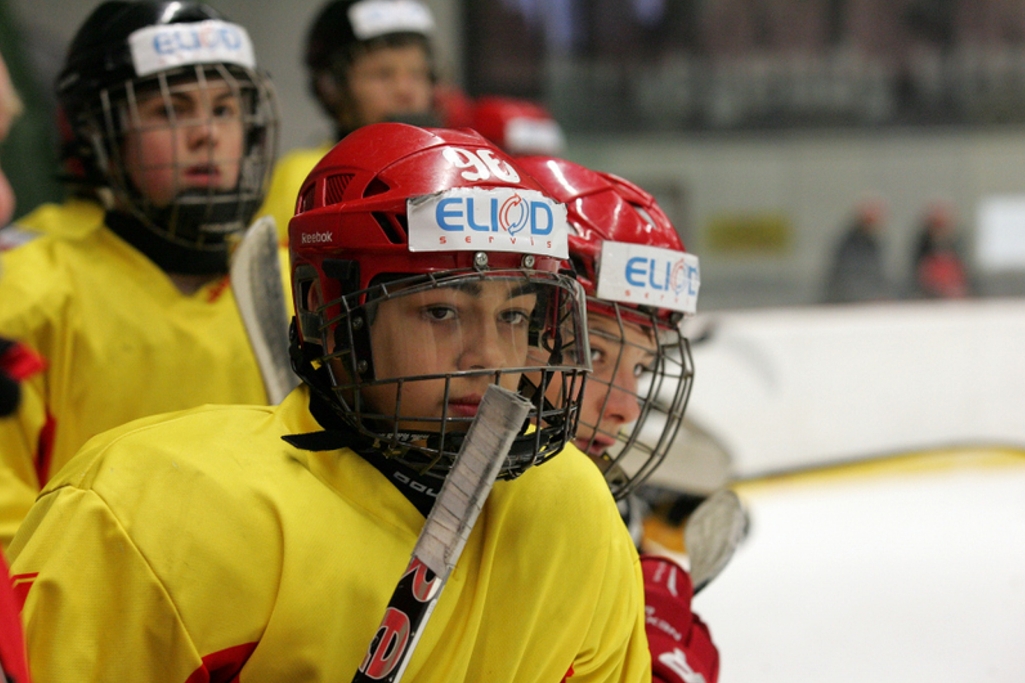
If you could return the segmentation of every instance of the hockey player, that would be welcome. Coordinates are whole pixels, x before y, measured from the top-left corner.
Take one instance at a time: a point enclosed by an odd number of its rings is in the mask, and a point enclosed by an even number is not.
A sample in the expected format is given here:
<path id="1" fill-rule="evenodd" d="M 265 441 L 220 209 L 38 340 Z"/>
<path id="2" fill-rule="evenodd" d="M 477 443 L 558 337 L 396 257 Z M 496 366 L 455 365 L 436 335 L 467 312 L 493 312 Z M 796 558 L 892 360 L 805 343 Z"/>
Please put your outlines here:
<path id="1" fill-rule="evenodd" d="M 639 501 L 629 496 L 663 460 L 681 424 L 693 376 L 689 344 L 678 328 L 683 315 L 694 314 L 699 281 L 697 257 L 687 254 L 675 228 L 650 194 L 615 175 L 596 172 L 560 158 L 533 156 L 517 160 L 550 195 L 567 205 L 570 229 L 569 252 L 574 268 L 588 295 L 588 324 L 593 370 L 584 391 L 575 444 L 599 465 L 620 505 L 637 546 L 641 546 Z M 654 680 L 661 683 L 715 683 L 719 664 L 718 652 L 704 623 L 691 610 L 692 584 L 688 573 L 670 558 L 642 554 L 649 642 Z"/>
<path id="2" fill-rule="evenodd" d="M 293 359 L 305 382 L 278 407 L 208 407 L 137 421 L 94 439 L 43 493 L 12 545 L 14 572 L 32 578 L 25 605 L 30 656 L 36 680 L 350 680 L 361 663 L 433 500 L 488 383 L 517 387 L 534 405 L 404 674 L 407 681 L 649 681 L 639 562 L 602 476 L 583 454 L 567 444 L 578 407 L 576 385 L 589 357 L 580 286 L 564 271 L 566 216 L 508 157 L 477 134 L 383 122 L 362 128 L 343 139 L 315 168 L 302 188 L 300 208 L 290 227 L 294 302 Z M 543 394 L 552 381 L 567 400 L 551 402 Z"/>
<path id="3" fill-rule="evenodd" d="M 293 216 L 298 190 L 309 172 L 337 140 L 363 125 L 390 120 L 399 120 L 426 125 L 442 125 L 435 113 L 435 64 L 430 41 L 435 22 L 429 8 L 418 0 L 331 0 L 322 7 L 306 37 L 305 58 L 310 90 L 325 114 L 331 119 L 336 131 L 335 139 L 317 148 L 294 150 L 283 156 L 275 169 L 266 201 L 259 215 L 273 215 L 283 242 L 287 240 L 288 220 Z"/>
<path id="4" fill-rule="evenodd" d="M 42 237 L 0 256 L 0 335 L 22 341 L 44 358 L 48 369 L 23 384 L 24 399 L 16 417 L 0 426 L 0 458 L 11 483 L 0 496 L 0 540 L 5 544 L 41 488 L 91 436 L 138 417 L 210 403 L 265 403 L 266 392 L 227 279 L 229 245 L 248 224 L 261 200 L 274 153 L 277 120 L 269 81 L 257 70 L 247 32 L 207 7 L 192 2 L 104 2 L 88 17 L 71 44 L 58 85 L 59 100 L 75 132 L 79 157 L 89 173 L 113 199 L 103 227 L 74 240 Z"/>

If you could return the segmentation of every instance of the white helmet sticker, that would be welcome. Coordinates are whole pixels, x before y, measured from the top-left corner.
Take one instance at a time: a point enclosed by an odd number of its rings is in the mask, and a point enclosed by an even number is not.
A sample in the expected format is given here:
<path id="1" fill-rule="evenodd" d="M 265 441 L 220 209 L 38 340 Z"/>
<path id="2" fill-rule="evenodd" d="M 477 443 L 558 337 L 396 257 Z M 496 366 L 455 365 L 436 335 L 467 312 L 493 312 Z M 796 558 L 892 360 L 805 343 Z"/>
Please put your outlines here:
<path id="1" fill-rule="evenodd" d="M 616 302 L 640 304 L 669 309 L 689 314 L 695 313 L 700 280 L 698 256 L 674 250 L 638 244 L 607 241 L 603 243 L 597 277 L 597 298 Z"/>
<path id="2" fill-rule="evenodd" d="M 526 154 L 557 155 L 564 151 L 566 144 L 562 129 L 556 121 L 550 120 L 521 117 L 509 119 L 505 126 L 505 147 L 514 155 Z"/>
<path id="3" fill-rule="evenodd" d="M 244 28 L 238 25 L 218 20 L 208 20 L 200 22 L 172 24 L 146 27 L 133 32 L 128 39 L 136 74 L 141 77 L 179 66 L 195 64 L 222 63 L 235 64 L 254 69 L 256 62 L 250 37 Z"/>
<path id="4" fill-rule="evenodd" d="M 390 33 L 409 32 L 427 35 L 434 29 L 434 22 L 432 14 L 426 6 L 414 0 L 364 0 L 353 5 L 348 9 L 348 17 L 355 36 L 360 40 L 367 40 Z"/>
<path id="5" fill-rule="evenodd" d="M 407 214 L 410 251 L 494 251 L 528 253 L 563 258 L 568 258 L 567 207 L 536 191 L 510 188 L 485 189 L 475 188 L 455 188 L 434 194 L 407 199 Z"/>

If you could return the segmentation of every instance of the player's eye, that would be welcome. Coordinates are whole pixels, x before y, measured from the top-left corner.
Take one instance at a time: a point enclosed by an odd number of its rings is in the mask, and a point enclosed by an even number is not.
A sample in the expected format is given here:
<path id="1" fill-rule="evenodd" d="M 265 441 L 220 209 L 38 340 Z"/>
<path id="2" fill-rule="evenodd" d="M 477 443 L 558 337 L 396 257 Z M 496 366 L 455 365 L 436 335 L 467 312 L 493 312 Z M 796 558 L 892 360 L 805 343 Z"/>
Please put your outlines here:
<path id="1" fill-rule="evenodd" d="M 502 322 L 508 325 L 516 326 L 529 324 L 530 320 L 530 312 L 519 309 L 510 309 L 501 312 L 499 317 Z"/>
<path id="2" fill-rule="evenodd" d="M 454 320 L 458 317 L 456 309 L 450 306 L 434 305 L 421 308 L 421 317 L 430 322 L 438 322 Z"/>

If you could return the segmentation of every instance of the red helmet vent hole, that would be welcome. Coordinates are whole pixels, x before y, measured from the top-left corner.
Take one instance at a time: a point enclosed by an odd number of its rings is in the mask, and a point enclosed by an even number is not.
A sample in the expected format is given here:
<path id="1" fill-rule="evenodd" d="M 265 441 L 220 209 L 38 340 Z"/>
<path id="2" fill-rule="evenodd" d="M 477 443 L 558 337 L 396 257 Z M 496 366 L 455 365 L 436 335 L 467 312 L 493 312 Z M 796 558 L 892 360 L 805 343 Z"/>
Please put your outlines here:
<path id="1" fill-rule="evenodd" d="M 368 185 L 364 191 L 363 196 L 365 198 L 374 196 L 388 192 L 392 188 L 384 182 L 378 178 L 374 178 Z"/>
<path id="2" fill-rule="evenodd" d="M 405 216 L 396 216 L 379 212 L 373 212 L 373 216 L 391 243 L 396 244 L 406 244 L 405 236 L 408 232 L 405 219 Z"/>
<path id="3" fill-rule="evenodd" d="M 328 206 L 340 203 L 343 199 L 345 191 L 354 176 L 353 174 L 338 174 L 327 178 L 325 185 L 325 205 Z"/>

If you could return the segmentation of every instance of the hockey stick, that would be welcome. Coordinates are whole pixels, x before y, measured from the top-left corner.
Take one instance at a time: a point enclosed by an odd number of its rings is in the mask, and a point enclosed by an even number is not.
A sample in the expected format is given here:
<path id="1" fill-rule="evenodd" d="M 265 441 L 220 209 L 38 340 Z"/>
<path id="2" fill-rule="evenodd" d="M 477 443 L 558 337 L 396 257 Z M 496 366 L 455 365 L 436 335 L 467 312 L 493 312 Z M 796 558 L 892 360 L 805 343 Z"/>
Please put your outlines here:
<path id="1" fill-rule="evenodd" d="M 712 581 L 729 562 L 738 546 L 746 535 L 748 523 L 747 516 L 737 495 L 729 489 L 721 489 L 710 496 L 697 507 L 687 520 L 684 531 L 686 552 L 690 562 L 690 572 L 695 595 Z"/>
<path id="2" fill-rule="evenodd" d="M 416 543 L 408 566 L 400 579 L 366 654 L 353 679 L 353 683 L 376 681 L 395 683 L 400 680 L 450 573 L 455 566 L 471 531 L 516 435 L 522 427 L 531 405 L 523 396 L 491 384 L 485 393 L 452 469 L 444 482 Z"/>
<path id="3" fill-rule="evenodd" d="M 273 217 L 261 217 L 248 229 L 232 254 L 230 277 L 232 288 L 242 320 L 258 363 L 270 405 L 278 404 L 300 381 L 292 371 L 289 355 L 289 322 L 278 255 L 277 233 Z"/>

